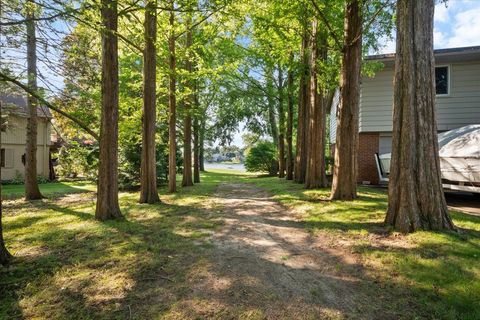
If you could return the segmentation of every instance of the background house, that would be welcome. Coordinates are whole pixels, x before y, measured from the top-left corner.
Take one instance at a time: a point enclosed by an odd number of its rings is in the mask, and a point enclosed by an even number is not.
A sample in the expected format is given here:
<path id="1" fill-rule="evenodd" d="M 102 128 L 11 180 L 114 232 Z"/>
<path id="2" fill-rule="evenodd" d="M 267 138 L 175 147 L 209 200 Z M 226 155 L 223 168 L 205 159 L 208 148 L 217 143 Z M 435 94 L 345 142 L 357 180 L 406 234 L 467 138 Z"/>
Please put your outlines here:
<path id="1" fill-rule="evenodd" d="M 469 47 L 435 50 L 436 102 L 437 127 L 440 132 L 472 124 L 480 124 L 480 46 Z M 393 117 L 393 100 L 394 54 L 369 56 L 367 60 L 381 61 L 385 67 L 371 78 L 367 77 L 362 78 L 360 108 L 358 170 L 358 182 L 368 181 L 372 183 L 378 183 L 378 175 L 374 157 L 375 152 L 380 154 L 391 152 Z M 339 100 L 338 91 L 335 96 L 330 115 L 330 143 L 335 144 L 337 111 Z"/>
<path id="2" fill-rule="evenodd" d="M 2 128 L 1 147 L 1 160 L 2 180 L 11 180 L 15 178 L 24 176 L 24 159 L 26 144 L 26 132 L 28 112 L 26 97 L 14 95 L 10 96 L 0 96 L 0 100 L 2 111 L 2 115 L 6 117 L 8 123 L 6 127 Z M 37 108 L 38 121 L 37 144 L 37 174 L 45 178 L 49 178 L 50 172 L 50 165 L 51 126 L 50 122 L 52 116 L 48 108 L 42 106 Z"/>

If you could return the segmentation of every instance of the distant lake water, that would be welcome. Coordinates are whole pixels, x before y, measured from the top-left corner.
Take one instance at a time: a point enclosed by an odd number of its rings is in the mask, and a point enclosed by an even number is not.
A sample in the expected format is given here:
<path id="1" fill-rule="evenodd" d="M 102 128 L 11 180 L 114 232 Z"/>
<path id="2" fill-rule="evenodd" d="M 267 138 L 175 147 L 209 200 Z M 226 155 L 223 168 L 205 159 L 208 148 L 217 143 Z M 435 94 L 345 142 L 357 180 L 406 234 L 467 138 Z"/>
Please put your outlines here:
<path id="1" fill-rule="evenodd" d="M 208 172 L 209 169 L 226 170 L 234 170 L 239 171 L 246 172 L 246 170 L 244 164 L 240 163 L 235 164 L 215 163 L 211 163 L 205 162 L 205 168 Z"/>

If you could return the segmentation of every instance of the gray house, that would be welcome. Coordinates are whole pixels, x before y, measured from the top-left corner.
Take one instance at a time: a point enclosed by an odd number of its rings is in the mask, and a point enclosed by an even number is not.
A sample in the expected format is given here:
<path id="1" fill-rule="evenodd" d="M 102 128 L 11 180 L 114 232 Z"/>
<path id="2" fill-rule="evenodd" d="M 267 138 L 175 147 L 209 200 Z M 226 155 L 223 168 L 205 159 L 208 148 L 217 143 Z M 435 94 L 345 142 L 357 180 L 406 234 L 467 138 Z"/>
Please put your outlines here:
<path id="1" fill-rule="evenodd" d="M 472 124 L 480 124 L 480 46 L 444 49 L 435 50 L 435 60 L 437 122 L 438 131 L 441 132 Z M 374 157 L 375 153 L 387 153 L 391 151 L 392 132 L 394 60 L 395 54 L 368 56 L 367 60 L 381 61 L 384 66 L 382 70 L 377 72 L 374 77 L 363 77 L 361 85 L 360 114 L 359 132 L 360 136 L 359 143 L 358 166 L 359 172 L 357 178 L 358 182 L 378 183 L 378 175 Z M 337 118 L 337 109 L 339 100 L 337 91 L 332 105 L 330 117 L 330 143 L 335 144 Z"/>

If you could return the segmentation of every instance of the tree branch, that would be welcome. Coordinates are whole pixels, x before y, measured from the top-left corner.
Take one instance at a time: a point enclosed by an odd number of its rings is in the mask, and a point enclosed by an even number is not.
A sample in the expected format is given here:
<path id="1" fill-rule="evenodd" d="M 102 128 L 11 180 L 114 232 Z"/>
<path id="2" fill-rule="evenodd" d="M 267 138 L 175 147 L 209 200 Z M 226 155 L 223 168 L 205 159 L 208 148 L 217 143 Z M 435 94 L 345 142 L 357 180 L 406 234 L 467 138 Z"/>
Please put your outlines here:
<path id="1" fill-rule="evenodd" d="M 11 26 L 23 24 L 30 21 L 43 21 L 52 20 L 61 16 L 65 15 L 65 13 L 64 12 L 60 12 L 51 16 L 38 18 L 33 17 L 15 21 L 1 22 L 0 21 L 0 26 Z"/>
<path id="2" fill-rule="evenodd" d="M 311 0 L 312 3 L 320 18 L 327 28 L 331 36 L 334 40 L 340 50 L 343 50 L 344 46 L 343 47 L 342 42 L 338 37 L 325 16 L 323 12 L 318 6 L 316 2 L 316 0 Z"/>
<path id="3" fill-rule="evenodd" d="M 89 126 L 74 116 L 73 116 L 62 110 L 46 100 L 40 95 L 38 93 L 16 79 L 11 77 L 7 75 L 0 71 L 0 79 L 5 81 L 10 82 L 21 88 L 26 92 L 32 96 L 36 98 L 41 102 L 47 107 L 65 117 L 70 120 L 76 124 L 95 139 L 98 141 L 100 141 L 99 135 L 91 129 L 90 130 Z"/>
<path id="4" fill-rule="evenodd" d="M 176 40 L 188 31 L 195 29 L 196 27 L 205 21 L 213 15 L 223 9 L 226 6 L 221 6 L 221 7 L 214 11 L 212 11 L 206 16 L 192 25 L 186 30 L 175 36 Z"/>
<path id="5" fill-rule="evenodd" d="M 359 34 L 355 35 L 357 36 L 347 45 L 352 45 L 357 41 L 358 41 L 362 34 L 368 30 L 374 22 L 380 13 L 387 5 L 392 4 L 388 0 L 378 8 L 373 15 L 366 25 L 363 27 L 363 31 L 362 29 Z"/>

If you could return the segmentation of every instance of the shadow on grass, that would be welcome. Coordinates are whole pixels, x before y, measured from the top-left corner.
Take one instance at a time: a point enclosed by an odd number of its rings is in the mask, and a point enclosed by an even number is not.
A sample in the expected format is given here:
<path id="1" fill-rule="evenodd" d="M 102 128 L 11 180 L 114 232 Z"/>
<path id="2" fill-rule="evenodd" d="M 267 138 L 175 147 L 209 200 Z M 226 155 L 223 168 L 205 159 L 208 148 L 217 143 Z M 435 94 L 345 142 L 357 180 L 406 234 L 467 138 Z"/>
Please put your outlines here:
<path id="1" fill-rule="evenodd" d="M 55 198 L 64 196 L 68 194 L 88 192 L 89 191 L 94 191 L 96 188 L 93 182 L 85 182 L 56 182 L 40 184 L 39 186 L 42 194 L 47 198 Z M 2 188 L 2 198 L 6 200 L 10 200 L 19 199 L 24 197 L 24 185 L 3 185 Z"/>
<path id="2" fill-rule="evenodd" d="M 147 277 L 153 277 L 168 283 L 165 279 L 181 277 L 182 271 L 189 265 L 182 255 L 195 256 L 201 252 L 201 248 L 193 242 L 202 238 L 197 232 L 182 236 L 176 231 L 188 223 L 183 214 L 177 214 L 186 208 L 164 204 L 149 206 L 147 214 L 141 214 L 145 208 L 136 204 L 121 207 L 127 219 L 120 221 L 96 222 L 89 208 L 72 209 L 44 201 L 39 204 L 39 209 L 49 211 L 43 217 L 23 218 L 7 227 L 11 231 L 37 222 L 37 229 L 42 222 L 48 224 L 55 218 L 61 219 L 57 225 L 39 232 L 34 229 L 21 240 L 44 249 L 38 256 L 17 257 L 13 265 L 8 269 L 1 269 L 0 291 L 3 297 L 0 309 L 0 318 L 18 317 L 75 318 L 118 318 L 118 312 L 125 318 L 129 318 L 128 305 L 123 303 L 131 283 L 136 283 Z M 201 211 L 195 208 L 189 208 L 188 217 L 194 217 L 201 222 Z M 101 296 L 93 297 L 88 293 L 106 287 L 105 291 L 100 290 L 100 295 L 111 296 L 113 291 L 115 297 L 105 299 Z M 73 217 L 71 225 L 64 225 L 60 223 L 67 216 Z M 103 274 L 103 280 L 92 274 Z M 140 302 L 132 300 L 131 306 Z M 122 275 L 119 280 L 115 275 Z"/>
<path id="3" fill-rule="evenodd" d="M 476 233 L 467 233 L 464 240 L 458 234 L 444 233 L 442 242 L 427 239 L 413 249 L 360 243 L 353 248 L 370 259 L 384 258 L 386 269 L 379 275 L 376 269 L 357 263 L 348 263 L 329 250 L 319 249 L 322 261 L 340 270 L 333 273 L 320 272 L 314 268 L 300 269 L 269 260 L 263 253 L 260 245 L 250 242 L 245 252 L 232 245 L 222 250 L 214 249 L 206 236 L 221 224 L 218 213 L 201 209 L 201 203 L 209 198 L 222 183 L 250 182 L 251 178 L 210 172 L 201 186 L 180 189 L 178 194 L 167 195 L 161 190 L 168 202 L 155 205 L 140 205 L 136 203 L 138 194 L 123 194 L 121 198 L 122 211 L 127 219 L 120 221 L 96 222 L 93 218 L 93 204 L 88 199 L 63 205 L 59 199 L 36 202 L 28 206 L 42 213 L 31 216 L 24 212 L 7 224 L 9 235 L 18 236 L 13 247 L 38 248 L 38 252 L 19 257 L 9 269 L 0 269 L 0 318 L 11 318 L 146 319 L 169 315 L 178 318 L 238 318 L 242 315 L 261 314 L 281 315 L 284 306 L 298 304 L 304 311 L 304 315 L 314 317 L 325 310 L 360 318 L 398 318 L 421 317 L 474 319 L 480 315 L 480 308 L 476 304 L 480 290 L 472 262 L 477 251 L 469 242 L 475 243 Z M 369 234 L 384 234 L 385 230 L 378 219 L 386 203 L 381 194 L 362 190 L 358 208 L 328 208 L 318 213 L 310 212 L 312 219 L 307 221 L 279 220 L 273 215 L 264 217 L 262 223 L 299 230 L 365 231 Z M 295 201 L 305 201 L 322 195 L 328 191 L 281 190 L 276 186 L 278 193 L 273 199 L 288 204 Z M 309 241 L 296 245 L 273 235 L 272 240 L 293 255 L 310 247 Z M 248 239 L 239 239 L 227 231 L 220 240 L 241 244 L 244 248 Z M 455 219 L 462 219 L 466 223 L 480 223 L 479 218 L 458 214 Z M 208 277 L 224 281 L 225 285 L 212 286 Z M 298 291 L 309 299 L 298 300 Z M 196 203 L 182 202 L 196 196 Z M 334 213 L 337 220 L 324 220 Z M 369 217 L 372 208 L 379 212 Z M 264 274 L 281 275 L 275 279 Z M 331 203 L 314 203 L 327 206 Z M 253 253 L 256 259 L 248 258 Z"/>
<path id="4" fill-rule="evenodd" d="M 126 219 L 117 221 L 98 222 L 94 220 L 94 203 L 91 198 L 82 198 L 78 201 L 62 203 L 62 196 L 83 191 L 63 186 L 61 193 L 57 187 L 51 198 L 32 202 L 16 201 L 7 204 L 7 235 L 11 238 L 10 245 L 18 254 L 13 264 L 8 268 L 0 268 L 0 318 L 81 318 L 87 319 L 108 318 L 130 318 L 131 308 L 143 303 L 141 288 L 130 295 L 132 285 L 142 288 L 153 282 L 165 288 L 177 286 L 188 267 L 210 245 L 202 239 L 221 224 L 215 214 L 201 209 L 201 201 L 208 194 L 214 192 L 219 183 L 235 178 L 221 174 L 210 173 L 207 180 L 200 186 L 189 188 L 182 188 L 178 194 L 168 196 L 165 189 L 160 190 L 163 197 L 180 202 L 193 196 L 198 202 L 192 205 L 161 203 L 157 205 L 141 205 L 136 203 L 138 194 L 122 194 L 120 199 L 121 207 Z M 173 296 L 160 304 L 165 308 L 172 302 Z M 113 298 L 102 298 L 111 296 L 110 290 L 116 294 Z M 120 280 L 109 274 L 122 275 Z M 98 291 L 103 286 L 107 289 Z"/>
<path id="5" fill-rule="evenodd" d="M 411 283 L 411 290 L 429 312 L 439 318 L 464 319 L 476 319 L 480 317 L 480 285 L 478 263 L 480 256 L 480 217 L 473 215 L 452 211 L 451 215 L 460 232 L 420 232 L 407 237 L 415 244 L 413 249 L 407 240 L 395 240 L 395 235 L 382 225 L 388 203 L 385 191 L 366 187 L 359 187 L 360 198 L 352 202 L 335 201 L 331 202 L 315 201 L 319 197 L 328 197 L 329 189 L 310 191 L 304 190 L 302 185 L 286 182 L 279 179 L 266 178 L 264 179 L 252 179 L 248 181 L 270 192 L 272 199 L 279 201 L 288 207 L 305 206 L 304 214 L 299 222 L 269 219 L 268 223 L 279 226 L 288 226 L 330 232 L 336 237 L 349 232 L 360 243 L 354 246 L 354 250 L 362 254 L 366 260 L 371 259 L 385 265 L 381 273 L 388 272 L 394 275 L 393 279 L 388 275 L 381 280 L 383 284 L 393 281 Z M 371 241 L 371 235 L 381 236 L 382 241 Z"/>
<path id="6" fill-rule="evenodd" d="M 476 259 L 480 253 L 478 246 L 469 241 L 461 240 L 456 233 L 439 233 L 437 236 L 448 238 L 444 241 L 434 238 L 427 238 L 414 247 L 403 248 L 399 246 L 363 244 L 356 245 L 354 249 L 368 259 L 374 258 L 385 263 L 384 267 L 391 271 L 394 281 L 412 284 L 412 293 L 416 294 L 420 302 L 435 318 L 450 319 L 478 319 L 480 315 L 480 307 L 478 303 L 480 299 L 480 287 Z"/>

